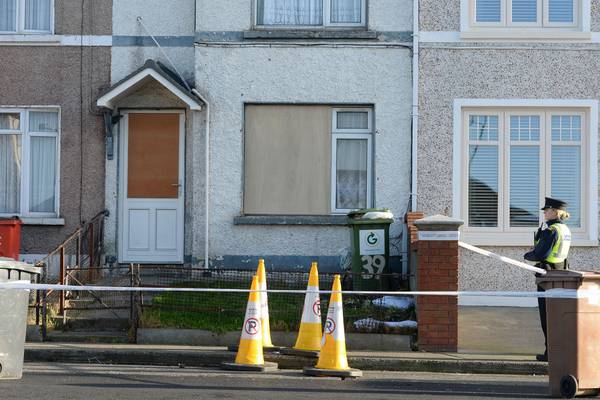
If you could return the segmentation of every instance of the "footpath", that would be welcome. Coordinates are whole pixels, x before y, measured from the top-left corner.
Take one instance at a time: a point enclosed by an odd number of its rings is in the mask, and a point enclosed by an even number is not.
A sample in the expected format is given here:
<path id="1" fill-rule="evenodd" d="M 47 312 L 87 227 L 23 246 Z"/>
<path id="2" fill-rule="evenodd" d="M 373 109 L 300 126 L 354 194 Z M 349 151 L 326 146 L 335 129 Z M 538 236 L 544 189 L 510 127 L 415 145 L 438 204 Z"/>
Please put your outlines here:
<path id="1" fill-rule="evenodd" d="M 233 361 L 236 355 L 223 347 L 173 346 L 160 345 L 65 343 L 26 343 L 25 348 L 25 362 L 49 362 L 106 364 L 148 365 L 190 367 L 217 367 L 222 362 Z M 534 356 L 524 355 L 498 355 L 450 353 L 400 352 L 378 352 L 357 351 L 348 353 L 348 360 L 351 367 L 363 370 L 380 371 L 409 371 L 455 373 L 490 374 L 547 375 L 547 363 L 537 362 Z M 265 360 L 279 363 L 279 369 L 300 369 L 306 366 L 315 366 L 315 359 L 271 353 L 265 353 Z"/>

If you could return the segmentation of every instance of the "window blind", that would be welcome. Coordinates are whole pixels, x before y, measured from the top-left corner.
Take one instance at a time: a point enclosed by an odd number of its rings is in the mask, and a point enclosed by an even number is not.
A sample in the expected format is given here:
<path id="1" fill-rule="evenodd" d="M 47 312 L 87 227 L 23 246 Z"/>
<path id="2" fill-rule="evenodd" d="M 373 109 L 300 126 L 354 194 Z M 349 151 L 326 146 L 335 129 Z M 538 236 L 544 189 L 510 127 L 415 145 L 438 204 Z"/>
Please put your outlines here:
<path id="1" fill-rule="evenodd" d="M 512 0 L 512 22 L 537 22 L 537 2 L 541 0 Z"/>
<path id="2" fill-rule="evenodd" d="M 512 145 L 510 149 L 510 226 L 515 227 L 537 226 L 538 222 L 540 194 L 539 188 L 540 184 L 539 146 L 526 146 Z"/>
<path id="3" fill-rule="evenodd" d="M 560 199 L 568 203 L 568 210 L 571 216 L 566 225 L 573 227 L 581 227 L 581 148 L 578 146 L 569 146 L 553 145 L 551 166 L 552 196 Z"/>
<path id="4" fill-rule="evenodd" d="M 560 23 L 574 23 L 574 0 L 549 0 L 548 6 L 549 12 L 548 18 L 549 22 Z"/>
<path id="5" fill-rule="evenodd" d="M 501 22 L 501 0 L 476 0 L 476 22 Z"/>
<path id="6" fill-rule="evenodd" d="M 498 227 L 498 221 L 498 146 L 492 145 L 469 145 L 469 192 L 468 197 L 469 225 L 475 227 Z"/>

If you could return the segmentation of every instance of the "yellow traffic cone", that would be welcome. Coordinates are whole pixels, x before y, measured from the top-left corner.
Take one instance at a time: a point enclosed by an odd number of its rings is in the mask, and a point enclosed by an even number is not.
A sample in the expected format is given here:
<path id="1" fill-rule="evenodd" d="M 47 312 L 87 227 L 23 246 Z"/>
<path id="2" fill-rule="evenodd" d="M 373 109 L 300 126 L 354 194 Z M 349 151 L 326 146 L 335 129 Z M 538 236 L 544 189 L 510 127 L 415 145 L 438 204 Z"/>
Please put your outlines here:
<path id="1" fill-rule="evenodd" d="M 353 378 L 362 376 L 362 371 L 355 369 L 351 369 L 348 365 L 346 351 L 343 314 L 340 275 L 335 275 L 328 310 L 319 358 L 317 364 L 314 368 L 304 368 L 304 374 L 312 376 L 331 376 L 345 378 Z"/>
<path id="2" fill-rule="evenodd" d="M 259 259 L 257 271 L 258 280 L 261 302 L 261 317 L 262 329 L 263 349 L 266 351 L 279 351 L 280 347 L 274 346 L 271 339 L 269 317 L 267 289 L 266 274 L 264 262 L 264 259 Z"/>
<path id="3" fill-rule="evenodd" d="M 291 355 L 295 355 L 311 357 L 318 357 L 321 346 L 322 336 L 322 326 L 319 289 L 318 273 L 317 262 L 312 262 L 304 305 L 298 336 L 295 345 L 292 349 L 282 349 L 282 353 Z"/>
<path id="4" fill-rule="evenodd" d="M 226 362 L 222 363 L 222 368 L 231 370 L 257 371 L 261 372 L 277 370 L 278 365 L 275 363 L 267 363 L 264 361 L 262 344 L 262 332 L 260 319 L 261 311 L 259 285 L 257 276 L 253 276 L 244 322 L 237 354 L 234 363 L 230 363 Z"/>

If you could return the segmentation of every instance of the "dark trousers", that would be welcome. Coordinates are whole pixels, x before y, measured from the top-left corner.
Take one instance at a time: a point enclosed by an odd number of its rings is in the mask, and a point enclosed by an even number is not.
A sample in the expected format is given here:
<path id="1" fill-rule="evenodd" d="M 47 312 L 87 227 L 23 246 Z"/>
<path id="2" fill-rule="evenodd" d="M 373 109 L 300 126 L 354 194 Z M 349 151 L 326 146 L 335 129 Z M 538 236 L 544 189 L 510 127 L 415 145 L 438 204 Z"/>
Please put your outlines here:
<path id="1" fill-rule="evenodd" d="M 546 298 L 538 297 L 538 307 L 541 325 L 544 336 L 545 354 L 547 354 L 547 327 L 546 304 Z M 537 286 L 537 292 L 543 292 L 545 291 L 541 286 Z"/>

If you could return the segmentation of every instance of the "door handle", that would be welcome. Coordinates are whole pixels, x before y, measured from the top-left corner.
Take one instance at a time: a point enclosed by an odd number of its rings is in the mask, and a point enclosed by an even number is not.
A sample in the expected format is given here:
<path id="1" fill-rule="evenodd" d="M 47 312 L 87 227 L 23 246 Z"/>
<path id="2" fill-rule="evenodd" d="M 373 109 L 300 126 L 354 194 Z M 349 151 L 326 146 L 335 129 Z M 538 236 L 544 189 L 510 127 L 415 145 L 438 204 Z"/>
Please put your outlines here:
<path id="1" fill-rule="evenodd" d="M 181 187 L 181 184 L 177 183 L 172 183 L 171 186 L 176 187 Z"/>

